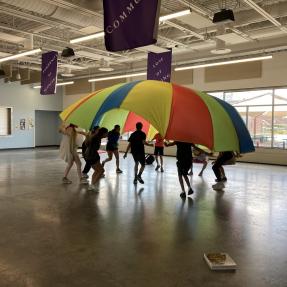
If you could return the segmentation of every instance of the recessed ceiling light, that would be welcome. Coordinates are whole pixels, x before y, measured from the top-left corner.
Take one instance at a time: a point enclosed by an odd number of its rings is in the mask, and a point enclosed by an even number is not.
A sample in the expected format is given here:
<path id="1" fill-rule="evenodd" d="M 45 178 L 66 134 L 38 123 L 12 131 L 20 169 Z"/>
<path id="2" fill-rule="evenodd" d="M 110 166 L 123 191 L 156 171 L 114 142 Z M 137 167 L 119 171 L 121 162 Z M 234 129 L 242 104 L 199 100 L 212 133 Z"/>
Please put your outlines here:
<path id="1" fill-rule="evenodd" d="M 231 52 L 232 50 L 228 48 L 222 48 L 218 49 L 214 49 L 210 51 L 212 54 L 227 54 Z"/>
<path id="2" fill-rule="evenodd" d="M 76 75 L 72 73 L 71 73 L 62 73 L 61 76 L 66 77 L 72 77 Z"/>
<path id="3" fill-rule="evenodd" d="M 225 41 L 224 41 L 220 39 L 216 39 L 216 45 L 215 49 L 212 49 L 211 52 L 213 54 L 227 54 L 231 52 L 231 49 L 227 48 L 226 49 L 226 45 Z"/>
<path id="4" fill-rule="evenodd" d="M 103 59 L 101 59 L 100 63 L 100 67 L 97 69 L 100 71 L 109 72 L 114 71 L 114 68 L 110 67 L 110 66 L 109 62 L 108 62 Z"/>
<path id="5" fill-rule="evenodd" d="M 72 77 L 76 75 L 72 73 L 71 68 L 66 68 L 62 74 L 61 72 L 61 76 L 66 77 Z"/>
<path id="6" fill-rule="evenodd" d="M 114 68 L 110 67 L 101 67 L 97 70 L 107 72 L 114 71 Z"/>

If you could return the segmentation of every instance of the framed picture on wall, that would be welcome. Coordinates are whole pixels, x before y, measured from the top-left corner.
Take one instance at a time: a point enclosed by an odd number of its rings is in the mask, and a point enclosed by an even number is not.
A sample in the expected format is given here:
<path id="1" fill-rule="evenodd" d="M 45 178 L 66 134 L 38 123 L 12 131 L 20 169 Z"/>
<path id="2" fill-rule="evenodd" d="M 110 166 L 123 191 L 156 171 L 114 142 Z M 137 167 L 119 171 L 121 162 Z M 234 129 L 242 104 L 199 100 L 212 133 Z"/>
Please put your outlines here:
<path id="1" fill-rule="evenodd" d="M 25 124 L 26 126 L 25 120 L 26 119 L 20 119 L 20 130 L 25 130 Z"/>

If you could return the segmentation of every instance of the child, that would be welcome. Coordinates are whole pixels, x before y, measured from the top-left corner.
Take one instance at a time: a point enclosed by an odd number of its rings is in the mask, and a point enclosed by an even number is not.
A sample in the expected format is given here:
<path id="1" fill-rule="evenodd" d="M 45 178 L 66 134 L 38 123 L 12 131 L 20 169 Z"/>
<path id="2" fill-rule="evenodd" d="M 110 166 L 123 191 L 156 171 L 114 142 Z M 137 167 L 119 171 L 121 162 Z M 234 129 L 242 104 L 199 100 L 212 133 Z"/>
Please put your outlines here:
<path id="1" fill-rule="evenodd" d="M 86 183 L 86 179 L 83 176 L 81 170 L 81 162 L 79 156 L 77 152 L 77 145 L 76 140 L 78 133 L 80 134 L 84 134 L 83 132 L 77 131 L 76 130 L 77 126 L 73 124 L 71 124 L 66 127 L 63 125 L 59 128 L 59 132 L 63 134 L 63 137 L 60 146 L 60 155 L 61 157 L 67 164 L 66 168 L 64 172 L 63 183 L 68 184 L 72 183 L 72 181 L 68 179 L 68 175 L 74 163 L 76 163 L 78 176 L 81 183 Z"/>
<path id="2" fill-rule="evenodd" d="M 85 152 L 87 148 L 88 143 L 90 138 L 98 133 L 99 129 L 99 126 L 94 126 L 90 132 L 86 134 L 86 137 L 83 143 L 82 144 L 82 154 L 86 162 L 85 166 L 82 173 L 84 178 L 88 178 L 88 174 L 91 168 L 91 167 L 88 163 L 85 158 Z"/>
<path id="3" fill-rule="evenodd" d="M 154 144 L 150 144 L 146 142 L 146 134 L 142 131 L 143 125 L 140 121 L 136 125 L 136 131 L 132 133 L 129 139 L 129 143 L 123 158 L 126 158 L 128 152 L 131 148 L 131 152 L 134 159 L 135 164 L 134 169 L 134 179 L 133 183 L 136 184 L 138 180 L 141 184 L 145 184 L 141 176 L 145 168 L 145 152 L 144 145 L 151 146 Z M 139 162 L 141 166 L 139 172 L 138 171 L 138 170 Z"/>
<path id="4" fill-rule="evenodd" d="M 100 157 L 98 153 L 98 151 L 101 145 L 101 140 L 106 137 L 107 137 L 109 131 L 105 128 L 100 128 L 97 134 L 92 136 L 88 142 L 88 146 L 85 153 L 85 157 L 87 162 L 94 170 L 92 177 L 91 186 L 90 184 L 89 190 L 96 190 L 96 186 L 95 185 L 99 180 L 104 172 L 104 168 L 102 166 L 100 162 Z"/>
<path id="5" fill-rule="evenodd" d="M 160 169 L 161 172 L 164 172 L 163 165 L 164 146 L 164 140 L 160 134 L 158 133 L 154 136 L 153 140 L 157 141 L 155 143 L 154 155 L 155 155 L 157 165 L 155 169 L 156 171 Z M 160 157 L 160 166 L 159 164 L 158 157 Z"/>
<path id="6" fill-rule="evenodd" d="M 178 177 L 180 184 L 182 192 L 180 193 L 180 197 L 182 198 L 186 198 L 186 196 L 184 184 L 183 179 L 184 179 L 188 187 L 188 196 L 193 194 L 193 192 L 188 176 L 188 172 L 190 169 L 192 165 L 192 144 L 183 142 L 176 141 L 172 143 L 165 143 L 165 147 L 177 145 L 177 152 L 176 157 L 178 161 L 177 160 Z"/>
<path id="7" fill-rule="evenodd" d="M 230 161 L 234 160 L 234 165 L 235 163 L 235 154 L 231 151 L 223 151 L 225 152 L 220 152 L 217 158 L 213 164 L 212 168 L 216 177 L 217 184 L 212 185 L 212 188 L 216 190 L 220 190 L 224 188 L 224 183 L 227 179 L 225 175 L 225 171 L 224 170 L 223 165 Z"/>
<path id="8" fill-rule="evenodd" d="M 193 152 L 194 156 L 193 159 L 193 163 L 202 163 L 203 165 L 201 170 L 198 176 L 202 176 L 203 175 L 203 171 L 206 169 L 208 162 L 208 155 L 212 155 L 212 153 L 208 153 L 194 145 L 193 146 Z M 192 174 L 192 171 L 189 173 Z"/>
<path id="9" fill-rule="evenodd" d="M 119 167 L 119 160 L 118 143 L 120 136 L 120 127 L 119 125 L 115 125 L 113 130 L 108 133 L 108 139 L 106 147 L 106 150 L 108 154 L 108 158 L 102 162 L 102 166 L 104 167 L 105 163 L 112 160 L 113 155 L 115 155 L 116 161 L 116 173 L 122 173 L 122 171 Z"/>

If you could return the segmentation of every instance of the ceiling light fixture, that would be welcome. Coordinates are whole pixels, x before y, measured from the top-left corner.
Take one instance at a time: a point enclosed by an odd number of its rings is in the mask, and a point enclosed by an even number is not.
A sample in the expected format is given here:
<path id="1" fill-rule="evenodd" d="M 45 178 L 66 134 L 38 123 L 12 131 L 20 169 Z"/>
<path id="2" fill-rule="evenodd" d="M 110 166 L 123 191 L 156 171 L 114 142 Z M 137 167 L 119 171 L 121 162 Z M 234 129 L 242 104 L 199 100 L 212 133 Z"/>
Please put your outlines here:
<path id="1" fill-rule="evenodd" d="M 143 76 L 147 74 L 146 72 L 141 72 L 139 73 L 135 73 L 122 75 L 106 77 L 90 79 L 87 81 L 92 82 L 93 82 L 109 80 L 117 79 L 126 78 L 130 77 Z"/>
<path id="2" fill-rule="evenodd" d="M 185 70 L 201 68 L 217 66 L 232 64 L 248 62 L 264 60 L 272 59 L 272 55 L 267 56 L 257 57 L 241 59 L 225 61 L 213 63 L 200 64 L 198 65 L 188 66 L 175 68 L 175 71 L 181 71 Z"/>
<path id="3" fill-rule="evenodd" d="M 61 54 L 62 57 L 66 58 L 70 57 L 75 56 L 74 50 L 72 48 L 68 47 L 67 47 L 64 49 L 63 50 Z"/>
<path id="4" fill-rule="evenodd" d="M 188 10 L 185 10 L 173 13 L 163 16 L 159 17 L 159 21 L 162 22 L 176 18 L 187 15 L 191 14 L 191 10 L 190 9 L 186 9 Z"/>
<path id="5" fill-rule="evenodd" d="M 16 54 L 2 58 L 1 57 L 0 62 L 3 62 L 16 59 L 26 56 L 27 56 L 39 53 L 41 52 L 41 49 L 39 48 L 37 49 L 35 49 L 28 51 L 22 53 Z"/>
<path id="6" fill-rule="evenodd" d="M 227 48 L 226 49 L 226 45 L 224 41 L 220 39 L 216 39 L 216 48 L 211 50 L 210 52 L 213 54 L 227 54 L 231 52 L 231 49 Z"/>
<path id="7" fill-rule="evenodd" d="M 94 39 L 100 38 L 104 37 L 105 34 L 103 30 L 102 32 L 100 32 L 93 34 L 85 36 L 84 36 L 70 40 L 70 43 L 74 44 L 77 43 L 87 41 Z"/>
<path id="8" fill-rule="evenodd" d="M 72 77 L 76 75 L 72 73 L 71 68 L 66 68 L 64 72 L 60 74 L 62 75 L 60 76 L 67 77 Z"/>
<path id="9" fill-rule="evenodd" d="M 61 86 L 70 85 L 74 84 L 74 81 L 71 81 L 67 82 L 57 83 L 56 86 Z M 33 86 L 34 89 L 40 89 L 41 87 L 41 85 L 36 85 L 38 86 Z"/>
<path id="10" fill-rule="evenodd" d="M 99 71 L 108 72 L 114 71 L 114 68 L 110 67 L 110 66 L 109 62 L 108 62 L 103 59 L 101 59 L 100 63 L 100 67 L 98 69 Z"/>
<path id="11" fill-rule="evenodd" d="M 99 32 L 85 36 L 84 36 L 70 40 L 70 43 L 73 44 L 91 40 L 99 38 L 103 38 L 105 35 L 104 31 L 100 31 L 102 32 Z M 183 16 L 191 14 L 191 10 L 189 9 L 181 11 L 174 13 L 173 13 L 159 17 L 159 22 L 163 22 L 169 20 Z"/>

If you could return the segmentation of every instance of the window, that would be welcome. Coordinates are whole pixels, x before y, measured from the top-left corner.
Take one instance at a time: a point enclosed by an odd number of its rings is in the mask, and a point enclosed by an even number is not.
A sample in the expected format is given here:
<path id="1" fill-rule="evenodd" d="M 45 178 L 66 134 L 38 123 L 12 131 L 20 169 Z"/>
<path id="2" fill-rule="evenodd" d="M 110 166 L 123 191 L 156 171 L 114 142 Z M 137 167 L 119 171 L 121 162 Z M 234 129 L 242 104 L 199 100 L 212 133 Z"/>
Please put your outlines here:
<path id="1" fill-rule="evenodd" d="M 223 100 L 224 98 L 224 93 L 222 92 L 208 92 L 209 95 L 216 97 Z"/>
<path id="2" fill-rule="evenodd" d="M 244 107 L 235 107 L 238 113 L 239 113 L 243 120 L 246 125 L 247 123 L 247 108 L 246 106 Z"/>
<path id="3" fill-rule="evenodd" d="M 272 139 L 272 106 L 257 106 L 255 107 L 251 107 L 249 108 L 248 117 L 248 129 L 249 131 L 254 144 L 257 147 L 271 147 Z"/>
<path id="4" fill-rule="evenodd" d="M 209 93 L 209 94 L 223 99 L 233 105 L 241 116 L 249 131 L 254 144 L 257 147 L 267 147 L 287 149 L 287 88 L 279 88 L 277 89 L 247 90 L 239 91 L 215 92 Z"/>
<path id="5" fill-rule="evenodd" d="M 287 104 L 287 89 L 275 89 L 274 94 L 274 103 L 275 105 L 280 104 Z"/>
<path id="6" fill-rule="evenodd" d="M 273 146 L 277 148 L 280 148 L 287 149 L 287 105 L 285 106 L 275 106 L 274 109 L 274 113 L 273 132 Z"/>
<path id="7" fill-rule="evenodd" d="M 4 107 L 0 107 L 0 136 L 4 136 L 11 135 L 11 129 L 12 123 L 11 125 L 12 119 L 11 121 L 12 113 L 12 109 L 10 108 Z"/>
<path id="8" fill-rule="evenodd" d="M 226 92 L 225 95 L 225 101 L 226 101 L 233 105 L 245 106 L 258 105 L 272 105 L 272 96 L 273 92 L 270 88 L 270 90 L 257 90 L 234 92 Z"/>

